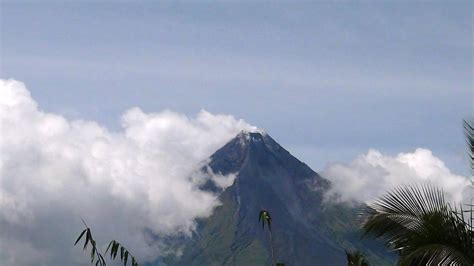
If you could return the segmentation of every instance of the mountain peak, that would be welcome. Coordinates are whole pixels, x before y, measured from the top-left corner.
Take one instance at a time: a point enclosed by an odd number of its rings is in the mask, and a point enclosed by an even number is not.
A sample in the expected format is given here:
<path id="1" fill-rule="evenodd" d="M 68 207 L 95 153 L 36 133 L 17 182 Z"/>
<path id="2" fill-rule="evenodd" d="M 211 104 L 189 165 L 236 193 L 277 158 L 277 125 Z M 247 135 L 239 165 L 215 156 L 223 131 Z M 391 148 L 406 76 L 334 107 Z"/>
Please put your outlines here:
<path id="1" fill-rule="evenodd" d="M 345 256 L 342 244 L 350 246 L 360 242 L 352 227 L 346 226 L 344 221 L 351 215 L 349 220 L 356 219 L 356 212 L 347 212 L 339 206 L 332 208 L 323 205 L 323 193 L 329 187 L 329 183 L 306 165 L 293 156 L 266 133 L 242 131 L 211 156 L 208 166 L 213 172 L 223 175 L 234 174 L 235 178 L 231 186 L 221 189 L 211 180 L 201 187 L 217 194 L 221 205 L 215 209 L 211 217 L 200 221 L 194 240 L 184 249 L 183 254 L 176 265 L 261 265 L 270 264 L 270 247 L 266 233 L 255 219 L 261 209 L 268 210 L 275 219 L 272 228 L 275 233 L 273 241 L 278 260 L 291 265 L 343 265 Z"/>
<path id="2" fill-rule="evenodd" d="M 252 143 L 264 143 L 264 138 L 268 136 L 267 135 L 264 131 L 250 131 L 242 130 L 233 140 L 238 142 L 243 146 L 248 145 Z"/>
<path id="3" fill-rule="evenodd" d="M 275 141 L 270 135 L 263 131 L 257 132 L 241 131 L 240 133 L 212 155 L 209 165 L 213 171 L 218 172 L 225 175 L 240 172 L 244 169 L 252 168 L 255 166 L 267 168 L 271 166 L 275 168 L 285 168 L 288 173 L 288 177 L 299 179 L 314 179 L 324 183 L 327 182 L 305 164 L 297 159 Z"/>

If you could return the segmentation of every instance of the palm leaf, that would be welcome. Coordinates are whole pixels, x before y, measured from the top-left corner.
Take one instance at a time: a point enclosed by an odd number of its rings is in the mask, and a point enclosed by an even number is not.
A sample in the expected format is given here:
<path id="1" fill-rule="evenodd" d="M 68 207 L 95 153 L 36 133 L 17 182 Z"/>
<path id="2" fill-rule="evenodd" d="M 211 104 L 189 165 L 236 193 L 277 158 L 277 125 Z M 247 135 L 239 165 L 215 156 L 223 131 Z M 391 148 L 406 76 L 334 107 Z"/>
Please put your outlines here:
<path id="1" fill-rule="evenodd" d="M 84 223 L 86 227 L 80 234 L 74 244 L 75 246 L 85 234 L 85 239 L 83 249 L 87 249 L 89 243 L 91 247 L 90 256 L 91 260 L 91 264 L 95 264 L 97 266 L 106 266 L 106 262 L 102 254 L 97 250 L 96 242 L 93 238 L 92 233 L 89 227 Z M 104 254 L 106 254 L 110 249 L 110 257 L 113 261 L 116 257 L 120 247 L 120 259 L 124 264 L 126 266 L 129 258 L 131 259 L 131 266 L 139 266 L 134 256 L 124 247 L 120 243 L 115 240 L 110 241 Z"/>
<path id="2" fill-rule="evenodd" d="M 267 211 L 262 209 L 259 213 L 259 222 L 263 223 L 262 224 L 262 228 L 266 227 L 265 226 L 265 224 L 267 224 L 270 231 L 271 231 L 271 227 L 272 219 L 270 213 Z"/>
<path id="3" fill-rule="evenodd" d="M 424 265 L 429 262 L 444 263 L 450 263 L 462 265 L 466 262 L 473 266 L 474 260 L 474 253 L 472 249 L 472 232 L 464 220 L 464 216 L 460 215 L 447 204 L 442 191 L 429 185 L 421 186 L 405 186 L 397 188 L 368 206 L 362 215 L 364 221 L 363 226 L 364 236 L 371 235 L 383 239 L 388 247 L 399 252 L 401 265 L 420 264 Z"/>
<path id="4" fill-rule="evenodd" d="M 369 266 L 369 264 L 364 255 L 359 251 L 353 251 L 345 250 L 348 266 Z"/>
<path id="5" fill-rule="evenodd" d="M 474 121 L 473 119 L 469 120 L 465 119 L 463 123 L 466 140 L 468 148 L 468 155 L 470 166 L 471 173 L 474 174 Z"/>
<path id="6" fill-rule="evenodd" d="M 82 237 L 87 230 L 88 229 L 84 229 L 80 234 L 74 244 L 75 245 L 79 242 Z"/>

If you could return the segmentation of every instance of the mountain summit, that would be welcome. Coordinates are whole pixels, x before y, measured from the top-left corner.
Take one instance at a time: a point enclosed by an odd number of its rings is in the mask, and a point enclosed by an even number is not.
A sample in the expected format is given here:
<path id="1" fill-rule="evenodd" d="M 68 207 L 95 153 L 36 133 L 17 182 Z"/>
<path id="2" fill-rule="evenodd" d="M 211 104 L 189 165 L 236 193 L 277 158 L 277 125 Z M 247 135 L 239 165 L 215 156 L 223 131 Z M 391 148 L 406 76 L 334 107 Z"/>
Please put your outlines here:
<path id="1" fill-rule="evenodd" d="M 323 193 L 330 186 L 329 182 L 293 156 L 266 133 L 243 131 L 212 155 L 208 165 L 214 173 L 228 174 L 235 173 L 236 177 L 233 184 L 220 193 L 219 199 L 223 205 L 216 208 L 211 217 L 201 220 L 196 233 L 185 247 L 182 256 L 166 261 L 171 265 L 268 265 L 270 261 L 270 251 L 268 234 L 257 221 L 260 209 L 268 210 L 273 218 L 272 228 L 275 259 L 288 265 L 344 265 L 346 261 L 344 248 L 355 248 L 365 250 L 368 256 L 380 263 L 384 263 L 384 254 L 380 245 L 369 242 L 363 242 L 359 239 L 356 226 L 352 224 L 356 217 L 356 211 L 346 206 L 327 205 L 323 203 Z M 210 190 L 216 187 L 209 183 L 205 187 Z"/>
<path id="2" fill-rule="evenodd" d="M 212 155 L 209 165 L 214 172 L 220 172 L 223 174 L 227 174 L 235 172 L 239 172 L 238 179 L 242 179 L 246 177 L 245 173 L 250 170 L 254 171 L 258 169 L 263 170 L 265 169 L 271 171 L 283 170 L 288 172 L 282 176 L 279 174 L 273 177 L 271 181 L 276 181 L 280 179 L 299 180 L 312 180 L 328 184 L 328 182 L 320 177 L 317 173 L 312 170 L 305 164 L 294 157 L 286 150 L 275 141 L 267 133 L 256 133 L 243 131 Z M 253 173 L 251 174 L 257 178 L 265 178 L 261 174 Z"/>

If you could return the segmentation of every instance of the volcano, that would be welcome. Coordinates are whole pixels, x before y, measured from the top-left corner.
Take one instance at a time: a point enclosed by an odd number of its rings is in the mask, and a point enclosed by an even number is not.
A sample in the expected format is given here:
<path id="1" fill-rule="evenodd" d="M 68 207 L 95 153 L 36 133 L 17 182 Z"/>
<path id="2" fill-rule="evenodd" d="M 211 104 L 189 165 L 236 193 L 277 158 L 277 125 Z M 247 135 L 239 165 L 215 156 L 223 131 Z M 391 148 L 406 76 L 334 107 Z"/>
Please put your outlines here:
<path id="1" fill-rule="evenodd" d="M 166 265 L 271 265 L 270 239 L 267 229 L 263 230 L 262 225 L 258 223 L 258 215 L 261 208 L 269 211 L 272 217 L 272 232 L 275 261 L 291 265 L 347 265 L 344 249 L 357 249 L 363 252 L 373 265 L 393 264 L 394 259 L 393 255 L 387 254 L 382 244 L 372 241 L 361 239 L 358 229 L 357 216 L 360 206 L 324 202 L 324 193 L 331 185 L 329 181 L 323 178 L 305 164 L 293 156 L 266 133 L 242 132 L 213 154 L 207 167 L 215 173 L 237 175 L 232 185 L 222 191 L 210 178 L 201 188 L 217 194 L 221 203 L 208 218 L 199 220 L 197 229 L 192 238 L 188 240 L 179 256 L 171 256 L 165 259 Z"/>

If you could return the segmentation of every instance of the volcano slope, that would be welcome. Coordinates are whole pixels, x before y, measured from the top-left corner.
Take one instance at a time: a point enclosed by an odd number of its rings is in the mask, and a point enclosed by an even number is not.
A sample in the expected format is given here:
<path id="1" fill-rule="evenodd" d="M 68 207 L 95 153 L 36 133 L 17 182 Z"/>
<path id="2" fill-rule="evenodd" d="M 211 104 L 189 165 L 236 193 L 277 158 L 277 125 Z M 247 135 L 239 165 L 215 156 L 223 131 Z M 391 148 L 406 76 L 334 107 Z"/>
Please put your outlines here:
<path id="1" fill-rule="evenodd" d="M 198 227 L 192 238 L 187 240 L 180 256 L 165 257 L 164 262 L 169 265 L 271 265 L 269 237 L 267 229 L 262 230 L 262 225 L 257 222 L 260 209 L 268 210 L 273 217 L 272 228 L 275 260 L 289 265 L 347 265 L 344 249 L 357 249 L 362 251 L 373 265 L 387 265 L 394 264 L 395 256 L 387 253 L 381 243 L 361 239 L 356 217 L 362 206 L 327 203 L 323 201 L 324 192 L 329 188 L 330 183 L 292 155 L 265 133 L 242 132 L 212 155 L 208 167 L 215 173 L 228 174 L 235 173 L 236 177 L 232 185 L 221 191 L 210 178 L 201 188 L 217 194 L 222 205 L 216 208 L 210 217 L 198 221 Z"/>

